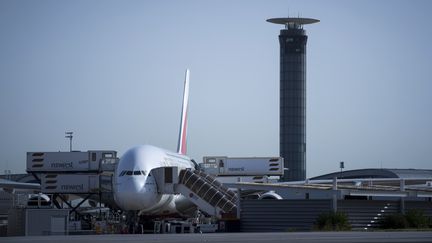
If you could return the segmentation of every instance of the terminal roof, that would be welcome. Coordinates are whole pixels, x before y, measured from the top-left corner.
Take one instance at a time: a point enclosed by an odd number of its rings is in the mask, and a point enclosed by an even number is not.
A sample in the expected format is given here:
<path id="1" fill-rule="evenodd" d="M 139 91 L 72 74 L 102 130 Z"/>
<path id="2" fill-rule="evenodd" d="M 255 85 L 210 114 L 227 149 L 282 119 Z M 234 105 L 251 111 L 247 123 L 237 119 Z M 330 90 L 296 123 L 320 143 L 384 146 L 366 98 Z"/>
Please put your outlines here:
<path id="1" fill-rule="evenodd" d="M 390 169 L 382 168 L 378 169 L 372 168 L 368 168 L 366 169 L 348 170 L 341 172 L 336 172 L 315 177 L 309 179 L 314 180 L 332 179 L 333 177 L 337 177 L 341 179 L 353 179 L 358 178 L 356 179 L 367 178 L 396 178 L 405 179 L 426 178 L 430 178 L 432 181 L 432 170 L 424 169 Z"/>

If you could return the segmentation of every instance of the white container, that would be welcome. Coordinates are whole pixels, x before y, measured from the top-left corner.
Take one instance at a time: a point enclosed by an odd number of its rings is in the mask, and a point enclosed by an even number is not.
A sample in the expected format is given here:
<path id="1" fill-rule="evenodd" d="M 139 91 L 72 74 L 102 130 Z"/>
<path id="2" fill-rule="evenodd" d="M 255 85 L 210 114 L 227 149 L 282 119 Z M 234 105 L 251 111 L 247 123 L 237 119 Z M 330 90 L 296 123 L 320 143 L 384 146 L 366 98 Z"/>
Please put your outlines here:
<path id="1" fill-rule="evenodd" d="M 101 166 L 107 164 L 116 163 L 116 151 L 89 151 L 85 152 L 27 152 L 27 172 L 55 172 L 59 173 L 76 172 L 88 172 L 92 171 L 96 172 L 101 170 Z"/>
<path id="2" fill-rule="evenodd" d="M 208 156 L 203 158 L 203 163 L 199 165 L 203 171 L 207 173 L 216 176 L 266 176 L 264 175 L 273 176 L 279 176 L 283 175 L 283 158 L 279 157 L 237 157 L 215 156 Z"/>
<path id="3" fill-rule="evenodd" d="M 77 193 L 95 193 L 99 192 L 100 177 L 99 175 L 85 174 L 42 174 L 40 180 L 41 178 L 41 193 L 70 193 L 72 194 Z"/>

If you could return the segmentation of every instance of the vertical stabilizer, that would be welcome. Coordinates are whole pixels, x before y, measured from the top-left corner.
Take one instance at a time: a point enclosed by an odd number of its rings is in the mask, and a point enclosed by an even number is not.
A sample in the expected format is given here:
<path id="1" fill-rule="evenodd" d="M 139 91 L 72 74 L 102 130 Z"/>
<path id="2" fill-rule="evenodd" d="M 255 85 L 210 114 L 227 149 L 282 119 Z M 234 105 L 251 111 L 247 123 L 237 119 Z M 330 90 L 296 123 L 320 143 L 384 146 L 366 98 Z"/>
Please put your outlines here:
<path id="1" fill-rule="evenodd" d="M 186 154 L 187 150 L 187 140 L 186 142 L 187 134 L 187 119 L 188 107 L 189 87 L 189 69 L 187 69 L 185 75 L 184 89 L 183 100 L 181 117 L 180 126 L 179 136 L 177 152 L 180 154 Z"/>

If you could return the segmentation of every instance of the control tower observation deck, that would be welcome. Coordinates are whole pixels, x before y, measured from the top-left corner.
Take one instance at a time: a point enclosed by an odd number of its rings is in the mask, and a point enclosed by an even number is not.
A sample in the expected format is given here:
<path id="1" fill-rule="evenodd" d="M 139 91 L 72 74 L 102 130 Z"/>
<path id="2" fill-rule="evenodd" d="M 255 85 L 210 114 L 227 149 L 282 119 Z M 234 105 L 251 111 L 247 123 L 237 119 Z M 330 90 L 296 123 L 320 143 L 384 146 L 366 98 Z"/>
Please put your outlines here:
<path id="1" fill-rule="evenodd" d="M 279 37 L 280 49 L 280 147 L 280 156 L 284 158 L 284 167 L 287 168 L 281 181 L 290 181 L 305 180 L 306 176 L 306 50 L 307 36 L 305 31 L 303 25 L 316 23 L 320 20 L 308 18 L 273 18 L 267 20 L 267 22 L 284 25 L 285 29 L 281 29 Z"/>

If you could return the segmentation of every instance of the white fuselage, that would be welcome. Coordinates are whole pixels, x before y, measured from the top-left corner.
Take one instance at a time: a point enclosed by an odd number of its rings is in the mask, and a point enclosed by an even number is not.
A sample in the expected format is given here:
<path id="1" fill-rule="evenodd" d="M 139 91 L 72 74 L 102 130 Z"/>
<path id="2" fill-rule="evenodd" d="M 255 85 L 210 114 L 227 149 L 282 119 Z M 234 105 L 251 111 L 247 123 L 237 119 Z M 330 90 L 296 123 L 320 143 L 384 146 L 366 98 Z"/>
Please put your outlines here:
<path id="1" fill-rule="evenodd" d="M 149 145 L 142 145 L 130 149 L 123 155 L 118 164 L 115 174 L 114 197 L 116 204 L 123 210 L 139 210 L 140 214 L 151 215 L 158 214 L 160 215 L 178 213 L 176 206 L 176 201 L 181 201 L 188 200 L 180 195 L 170 194 L 164 194 L 158 193 L 156 181 L 152 172 L 153 169 L 164 167 L 178 167 L 179 170 L 187 168 L 194 168 L 194 164 L 189 157 L 182 155 Z"/>
<path id="2" fill-rule="evenodd" d="M 130 211 L 128 210 L 140 211 L 140 215 L 155 215 L 174 214 L 184 212 L 193 206 L 191 202 L 186 198 L 177 194 L 165 194 L 158 192 L 158 188 L 152 170 L 164 167 L 178 167 L 178 171 L 188 168 L 193 168 L 196 166 L 189 157 L 185 156 L 186 152 L 187 116 L 189 88 L 189 70 L 187 68 L 185 76 L 183 99 L 177 154 L 151 145 L 144 145 L 135 147 L 130 149 L 124 154 L 120 160 L 115 173 L 114 186 L 114 199 L 117 205 L 123 210 Z"/>

